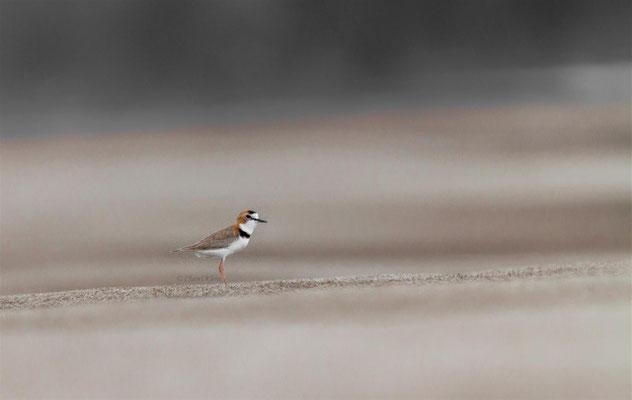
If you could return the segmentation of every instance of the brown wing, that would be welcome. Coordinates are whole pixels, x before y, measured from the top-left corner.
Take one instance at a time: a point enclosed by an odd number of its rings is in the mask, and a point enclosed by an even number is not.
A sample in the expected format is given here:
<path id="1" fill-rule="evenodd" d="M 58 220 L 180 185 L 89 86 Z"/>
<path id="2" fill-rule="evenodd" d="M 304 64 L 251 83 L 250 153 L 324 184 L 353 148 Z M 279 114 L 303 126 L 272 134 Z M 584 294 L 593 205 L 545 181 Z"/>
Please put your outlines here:
<path id="1" fill-rule="evenodd" d="M 236 226 L 232 225 L 221 230 L 211 234 L 198 242 L 192 245 L 181 248 L 180 251 L 190 251 L 207 250 L 223 248 L 227 247 L 233 242 L 238 239 L 238 235 L 235 231 L 235 227 Z"/>

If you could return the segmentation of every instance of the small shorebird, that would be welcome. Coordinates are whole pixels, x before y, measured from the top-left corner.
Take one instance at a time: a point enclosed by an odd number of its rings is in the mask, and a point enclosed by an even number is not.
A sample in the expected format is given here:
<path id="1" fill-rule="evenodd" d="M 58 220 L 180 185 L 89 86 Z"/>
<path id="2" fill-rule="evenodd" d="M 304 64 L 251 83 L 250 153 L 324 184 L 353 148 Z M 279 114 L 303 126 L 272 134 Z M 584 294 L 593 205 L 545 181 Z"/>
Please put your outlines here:
<path id="1" fill-rule="evenodd" d="M 202 258 L 209 257 L 220 258 L 219 271 L 226 285 L 226 278 L 224 273 L 223 262 L 227 256 L 244 249 L 248 244 L 251 236 L 258 223 L 267 223 L 267 221 L 259 218 L 258 213 L 253 210 L 245 210 L 238 215 L 236 223 L 221 230 L 211 234 L 194 244 L 171 251 L 174 252 L 183 252 L 181 251 L 193 252 L 197 257 Z"/>

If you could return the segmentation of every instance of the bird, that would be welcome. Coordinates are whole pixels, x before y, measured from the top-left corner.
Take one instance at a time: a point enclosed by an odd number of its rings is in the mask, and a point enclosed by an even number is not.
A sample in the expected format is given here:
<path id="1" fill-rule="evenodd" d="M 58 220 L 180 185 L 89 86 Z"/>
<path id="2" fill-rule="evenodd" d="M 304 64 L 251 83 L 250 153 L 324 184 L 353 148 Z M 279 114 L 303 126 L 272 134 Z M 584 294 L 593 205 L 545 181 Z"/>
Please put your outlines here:
<path id="1" fill-rule="evenodd" d="M 257 212 L 253 210 L 243 210 L 237 217 L 236 223 L 209 235 L 194 244 L 173 250 L 170 252 L 192 252 L 199 258 L 220 258 L 219 271 L 223 280 L 225 285 L 227 285 L 223 264 L 227 256 L 246 248 L 255 229 L 259 223 L 267 223 L 267 221 L 260 218 Z"/>

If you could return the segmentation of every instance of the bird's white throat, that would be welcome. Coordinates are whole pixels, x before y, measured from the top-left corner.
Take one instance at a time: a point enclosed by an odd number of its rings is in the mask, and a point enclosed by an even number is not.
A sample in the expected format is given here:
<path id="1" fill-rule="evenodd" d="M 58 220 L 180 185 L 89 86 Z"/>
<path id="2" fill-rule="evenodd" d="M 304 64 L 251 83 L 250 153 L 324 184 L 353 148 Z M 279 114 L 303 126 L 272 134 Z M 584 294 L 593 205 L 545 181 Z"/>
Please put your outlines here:
<path id="1" fill-rule="evenodd" d="M 244 232 L 250 235 L 252 234 L 256 226 L 256 222 L 252 220 L 248 220 L 244 223 L 239 224 L 239 228 Z"/>

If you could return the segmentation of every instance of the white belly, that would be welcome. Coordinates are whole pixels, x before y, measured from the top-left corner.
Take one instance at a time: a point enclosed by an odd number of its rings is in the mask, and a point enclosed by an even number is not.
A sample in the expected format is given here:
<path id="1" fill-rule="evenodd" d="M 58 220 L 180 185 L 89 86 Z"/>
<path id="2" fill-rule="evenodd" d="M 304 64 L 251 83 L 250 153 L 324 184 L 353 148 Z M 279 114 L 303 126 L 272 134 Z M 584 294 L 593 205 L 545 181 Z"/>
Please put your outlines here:
<path id="1" fill-rule="evenodd" d="M 244 238 L 240 238 L 232 243 L 226 248 L 221 249 L 205 250 L 196 251 L 195 254 L 196 256 L 201 258 L 205 257 L 209 257 L 224 258 L 236 252 L 244 249 L 249 243 L 249 239 Z"/>

